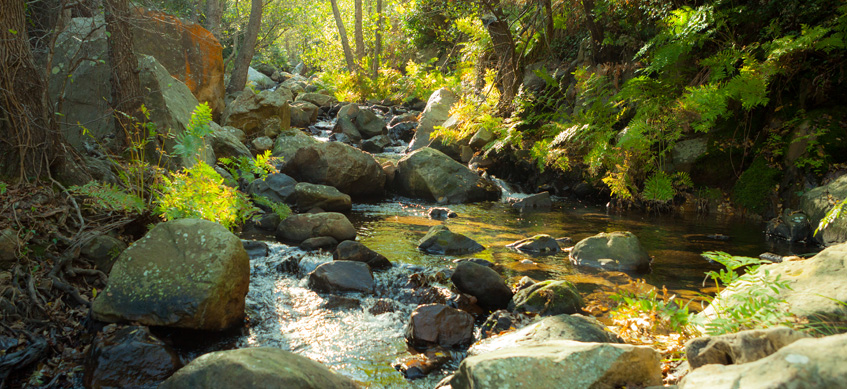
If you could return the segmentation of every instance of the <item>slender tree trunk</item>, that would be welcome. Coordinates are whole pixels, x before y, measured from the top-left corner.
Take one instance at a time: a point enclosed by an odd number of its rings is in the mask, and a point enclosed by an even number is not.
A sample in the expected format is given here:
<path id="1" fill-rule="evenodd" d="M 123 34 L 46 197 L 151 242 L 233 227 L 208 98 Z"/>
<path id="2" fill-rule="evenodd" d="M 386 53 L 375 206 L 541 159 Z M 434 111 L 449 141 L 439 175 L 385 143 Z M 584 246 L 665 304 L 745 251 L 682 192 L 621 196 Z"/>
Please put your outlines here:
<path id="1" fill-rule="evenodd" d="M 222 0 L 206 0 L 206 11 L 205 28 L 211 32 L 219 41 L 221 37 L 221 28 L 223 11 Z"/>
<path id="2" fill-rule="evenodd" d="M 337 26 L 344 54 L 348 69 L 351 73 L 357 70 L 356 62 L 349 44 L 346 32 L 337 3 L 337 0 L 330 0 L 333 11 L 334 18 Z"/>
<path id="3" fill-rule="evenodd" d="M 354 34 L 356 46 L 356 57 L 359 62 L 365 57 L 365 50 L 363 30 L 363 19 L 362 0 L 354 0 L 355 15 L 355 19 Z"/>
<path id="4" fill-rule="evenodd" d="M 602 44 L 603 40 L 603 32 L 595 22 L 593 10 L 594 8 L 594 0 L 582 0 L 583 7 L 586 19 L 586 24 L 590 32 L 591 38 L 592 59 L 595 64 L 605 62 L 605 57 Z"/>
<path id="5" fill-rule="evenodd" d="M 521 82 L 522 74 L 514 40 L 510 30 L 508 22 L 499 7 L 487 6 L 494 18 L 485 21 L 486 28 L 492 40 L 493 49 L 498 62 L 497 66 L 498 72 L 497 79 L 501 95 L 498 103 L 497 110 L 500 115 L 508 115 L 512 110 L 512 103 L 516 95 Z"/>
<path id="6" fill-rule="evenodd" d="M 554 31 L 554 20 L 553 16 L 551 0 L 542 0 L 545 11 L 546 21 L 546 37 L 548 48 L 552 45 L 553 40 L 555 32 Z"/>
<path id="7" fill-rule="evenodd" d="M 115 112 L 116 135 L 119 149 L 130 145 L 135 131 L 135 118 L 140 118 L 140 110 L 142 103 L 142 93 L 138 73 L 138 61 L 133 51 L 133 38 L 129 22 L 130 12 L 127 0 L 106 0 L 104 3 L 106 26 L 108 34 L 108 51 L 111 64 L 112 107 Z"/>
<path id="8" fill-rule="evenodd" d="M 259 31 L 261 25 L 261 21 L 263 4 L 263 0 L 252 0 L 251 7 L 251 11 L 246 33 L 237 57 L 235 61 L 235 65 L 231 75 L 230 81 L 226 89 L 227 93 L 233 93 L 243 90 L 247 82 L 249 66 L 253 56 Z"/>
<path id="9" fill-rule="evenodd" d="M 382 25 L 383 21 L 382 16 L 382 0 L 376 0 L 377 25 L 375 31 L 375 43 L 373 61 L 373 75 L 374 79 L 378 79 L 379 72 L 380 66 L 380 57 L 382 49 Z"/>

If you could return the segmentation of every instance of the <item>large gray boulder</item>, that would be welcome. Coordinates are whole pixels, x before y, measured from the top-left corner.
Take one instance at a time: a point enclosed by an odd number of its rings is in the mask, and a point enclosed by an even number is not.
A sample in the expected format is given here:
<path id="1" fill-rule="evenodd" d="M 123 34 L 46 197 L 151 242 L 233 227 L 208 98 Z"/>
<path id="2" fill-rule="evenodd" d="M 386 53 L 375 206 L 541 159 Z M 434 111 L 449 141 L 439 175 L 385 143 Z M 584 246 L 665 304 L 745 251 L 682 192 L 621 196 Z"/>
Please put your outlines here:
<path id="1" fill-rule="evenodd" d="M 350 211 L 352 207 L 352 201 L 350 196 L 341 192 L 337 189 L 330 186 L 307 183 L 297 183 L 294 189 L 294 198 L 298 208 L 304 212 L 314 208 L 319 208 L 325 211 L 332 212 L 343 212 Z"/>
<path id="2" fill-rule="evenodd" d="M 701 389 L 768 388 L 843 388 L 847 379 L 847 366 L 844 362 L 847 358 L 847 333 L 821 338 L 809 338 L 796 341 L 780 349 L 770 356 L 748 363 L 733 365 L 709 364 L 694 370 L 683 378 L 678 385 L 679 389 Z"/>
<path id="3" fill-rule="evenodd" d="M 485 249 L 482 245 L 464 235 L 452 232 L 445 225 L 437 225 L 430 228 L 426 235 L 419 241 L 418 249 L 431 254 L 452 255 L 458 255 L 469 254 L 481 251 Z"/>
<path id="4" fill-rule="evenodd" d="M 386 177 L 381 166 L 372 155 L 350 146 L 337 142 L 326 142 L 299 149 L 293 158 L 285 164 L 283 171 L 301 181 L 332 186 L 353 197 L 377 196 L 383 194 Z"/>
<path id="5" fill-rule="evenodd" d="M 244 388 L 291 389 L 347 388 L 352 389 L 359 387 L 349 379 L 335 373 L 324 366 L 307 358 L 277 348 L 260 347 L 214 352 L 202 355 L 177 372 L 158 388 L 163 389 L 181 389 L 185 388 L 208 389 L 240 389 Z"/>
<path id="6" fill-rule="evenodd" d="M 455 161 L 439 151 L 429 148 L 423 148 L 404 157 L 398 162 L 396 175 L 394 181 L 396 188 L 401 194 L 412 197 L 433 200 L 443 204 L 452 204 L 491 200 L 496 200 L 500 195 L 500 190 L 489 180 L 482 178 L 465 166 Z"/>
<path id="7" fill-rule="evenodd" d="M 276 138 L 272 152 L 273 157 L 281 158 L 286 163 L 292 160 L 299 149 L 319 144 L 319 141 L 297 129 L 292 128 L 281 132 Z"/>
<path id="8" fill-rule="evenodd" d="M 749 363 L 768 356 L 785 346 L 798 340 L 810 337 L 810 335 L 784 327 L 777 327 L 761 330 L 751 330 L 711 337 L 700 337 L 688 341 L 685 346 L 686 357 L 692 370 L 708 364 L 720 364 L 724 365 Z"/>
<path id="9" fill-rule="evenodd" d="M 847 281 L 847 243 L 842 243 L 828 248 L 811 258 L 803 261 L 791 261 L 761 266 L 758 271 L 768 271 L 770 280 L 778 277 L 788 285 L 790 289 L 782 290 L 779 297 L 787 302 L 789 312 L 813 322 L 847 323 Z M 762 288 L 758 284 L 724 289 L 711 304 L 701 314 L 711 318 L 715 313 L 715 307 L 731 304 L 731 295 L 746 295 L 750 293 L 750 288 Z M 764 290 L 768 293 L 774 293 L 768 289 Z"/>
<path id="10" fill-rule="evenodd" d="M 309 274 L 308 284 L 310 288 L 316 291 L 329 293 L 336 292 L 346 292 L 373 293 L 374 287 L 374 280 L 369 266 L 363 262 L 339 260 L 322 264 Z"/>
<path id="11" fill-rule="evenodd" d="M 449 117 L 449 113 L 454 104 L 459 101 L 459 97 L 449 89 L 443 88 L 434 92 L 430 97 L 424 110 L 421 114 L 418 127 L 413 139 L 408 149 L 413 151 L 429 146 L 431 134 L 436 126 L 441 126 Z"/>
<path id="12" fill-rule="evenodd" d="M 833 206 L 833 201 L 841 201 L 847 198 L 847 174 L 825 185 L 811 190 L 803 195 L 800 200 L 800 208 L 808 217 L 810 223 L 813 230 L 817 228 L 820 221 Z M 843 216 L 837 219 L 826 228 L 819 232 L 815 237 L 819 243 L 827 246 L 847 241 L 847 217 Z"/>
<path id="13" fill-rule="evenodd" d="M 459 263 L 451 276 L 451 280 L 458 290 L 463 293 L 471 295 L 477 298 L 477 304 L 482 308 L 491 311 L 506 308 L 511 300 L 513 294 L 511 290 L 497 272 L 488 267 L 469 261 L 463 261 Z"/>
<path id="14" fill-rule="evenodd" d="M 247 193 L 251 195 L 263 196 L 276 203 L 284 203 L 291 202 L 295 197 L 296 187 L 298 184 L 294 179 L 287 175 L 280 173 L 269 174 L 269 175 L 263 179 L 259 178 L 252 181 L 247 188 Z"/>
<path id="15" fill-rule="evenodd" d="M 450 383 L 454 389 L 492 388 L 554 388 L 563 389 L 612 388 L 636 386 L 643 387 L 662 384 L 661 355 L 651 347 L 609 343 L 587 343 L 563 340 L 558 340 L 503 349 L 479 355 L 471 356 L 463 360 Z"/>
<path id="16" fill-rule="evenodd" d="M 280 241 L 299 243 L 310 238 L 326 236 L 332 237 L 338 241 L 351 240 L 355 240 L 357 233 L 355 228 L 350 222 L 347 217 L 340 213 L 326 212 L 324 213 L 291 215 L 279 224 L 276 231 L 276 236 Z"/>
<path id="17" fill-rule="evenodd" d="M 285 94 L 266 90 L 255 94 L 249 89 L 245 89 L 234 101 L 227 105 L 222 117 L 222 121 L 225 125 L 235 127 L 243 131 L 248 137 L 261 136 L 275 137 L 282 132 L 289 129 L 291 124 L 290 107 Z"/>
<path id="18" fill-rule="evenodd" d="M 565 314 L 547 317 L 541 320 L 515 331 L 485 339 L 474 344 L 468 351 L 469 355 L 480 355 L 497 350 L 516 347 L 531 344 L 541 344 L 553 341 L 566 340 L 584 342 L 611 343 L 623 343 L 623 341 L 615 335 L 605 326 L 593 317 L 576 314 L 570 315 Z"/>
<path id="19" fill-rule="evenodd" d="M 277 84 L 268 76 L 260 72 L 252 67 L 248 67 L 248 79 L 247 77 L 248 84 L 253 86 L 257 89 L 261 90 L 270 89 Z"/>
<path id="20" fill-rule="evenodd" d="M 135 322 L 145 325 L 210 330 L 222 330 L 240 323 L 244 316 L 245 298 L 249 283 L 249 259 L 239 238 L 219 224 L 199 219 L 182 219 L 159 224 L 123 252 L 113 266 L 107 286 L 92 303 L 92 316 L 97 320 L 109 322 Z"/>
<path id="21" fill-rule="evenodd" d="M 305 101 L 298 101 L 290 105 L 291 113 L 291 127 L 306 128 L 317 121 L 319 110 L 318 106 Z"/>
<path id="22" fill-rule="evenodd" d="M 576 244 L 570 254 L 570 261 L 576 265 L 619 271 L 637 271 L 641 272 L 649 270 L 651 259 L 636 236 L 630 232 L 618 232 L 602 233 L 582 240 Z"/>

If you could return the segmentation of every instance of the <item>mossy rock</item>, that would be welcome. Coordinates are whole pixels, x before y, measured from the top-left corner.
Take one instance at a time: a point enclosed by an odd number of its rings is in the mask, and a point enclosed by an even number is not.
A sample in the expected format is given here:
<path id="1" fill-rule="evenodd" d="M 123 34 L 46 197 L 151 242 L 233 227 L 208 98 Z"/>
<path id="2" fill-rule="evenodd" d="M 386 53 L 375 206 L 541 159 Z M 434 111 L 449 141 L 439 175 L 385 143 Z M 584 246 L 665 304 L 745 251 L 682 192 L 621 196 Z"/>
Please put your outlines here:
<path id="1" fill-rule="evenodd" d="M 770 167 L 763 157 L 757 157 L 748 169 L 743 172 L 736 183 L 733 192 L 733 199 L 735 203 L 746 208 L 755 213 L 763 213 L 767 208 L 767 199 L 777 185 L 781 176 L 781 171 Z"/>
<path id="2" fill-rule="evenodd" d="M 550 280 L 537 283 L 516 293 L 513 299 L 514 308 L 512 310 L 516 312 L 526 312 L 533 313 L 543 316 L 548 316 L 579 313 L 584 306 L 584 302 L 573 284 L 567 281 L 561 281 Z"/>

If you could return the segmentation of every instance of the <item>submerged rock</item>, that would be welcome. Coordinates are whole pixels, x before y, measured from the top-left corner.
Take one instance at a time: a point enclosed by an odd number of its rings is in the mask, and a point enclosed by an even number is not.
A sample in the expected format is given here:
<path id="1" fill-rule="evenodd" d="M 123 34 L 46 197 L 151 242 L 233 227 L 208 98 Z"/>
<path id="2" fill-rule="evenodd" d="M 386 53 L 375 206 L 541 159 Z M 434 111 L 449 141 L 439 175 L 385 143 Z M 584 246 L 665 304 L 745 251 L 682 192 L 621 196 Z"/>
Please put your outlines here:
<path id="1" fill-rule="evenodd" d="M 412 313 L 405 330 L 405 339 L 409 345 L 418 350 L 425 350 L 437 346 L 448 348 L 470 345 L 473 341 L 473 328 L 474 318 L 469 313 L 440 304 L 429 304 L 417 307 Z"/>
<path id="2" fill-rule="evenodd" d="M 287 389 L 346 388 L 353 389 L 359 387 L 348 378 L 335 373 L 324 366 L 307 358 L 277 348 L 265 347 L 257 347 L 215 352 L 202 355 L 177 372 L 158 388 L 163 389 L 181 389 L 185 388 L 214 389 L 271 388 Z"/>
<path id="3" fill-rule="evenodd" d="M 318 292 L 332 293 L 335 292 L 346 292 L 373 293 L 374 285 L 374 280 L 370 269 L 367 264 L 362 262 L 348 261 L 334 261 L 322 264 L 309 274 L 308 284 L 310 288 Z"/>
<path id="4" fill-rule="evenodd" d="M 559 253 L 561 250 L 559 243 L 556 239 L 549 235 L 541 234 L 509 244 L 506 246 L 526 253 L 540 255 L 551 255 Z"/>
<path id="5" fill-rule="evenodd" d="M 512 292 L 498 273 L 488 267 L 468 261 L 465 261 L 458 264 L 450 279 L 459 291 L 474 296 L 477 300 L 477 304 L 482 308 L 489 311 L 506 308 L 511 300 L 512 296 Z"/>
<path id="6" fill-rule="evenodd" d="M 807 334 L 784 327 L 778 327 L 762 330 L 753 330 L 711 337 L 700 337 L 688 341 L 685 346 L 686 358 L 692 370 L 708 364 L 720 364 L 724 365 L 737 364 L 742 364 L 755 361 L 768 356 L 785 346 L 803 338 L 809 338 Z"/>
<path id="7" fill-rule="evenodd" d="M 333 253 L 333 260 L 353 261 L 366 263 L 372 269 L 386 269 L 392 267 L 391 263 L 385 256 L 374 251 L 359 242 L 351 240 L 340 242 Z"/>
<path id="8" fill-rule="evenodd" d="M 548 316 L 564 314 L 572 314 L 581 312 L 584 302 L 573 284 L 567 281 L 559 281 L 549 280 L 532 284 L 532 285 L 518 291 L 513 298 L 514 307 L 513 311 L 520 313 L 530 313 L 537 314 L 541 316 Z"/>
<path id="9" fill-rule="evenodd" d="M 603 233 L 584 239 L 576 244 L 570 254 L 570 261 L 579 266 L 585 266 L 620 271 L 638 271 L 643 272 L 649 270 L 651 259 L 636 236 L 630 232 L 619 232 Z"/>
<path id="10" fill-rule="evenodd" d="M 588 343 L 560 340 L 508 348 L 466 358 L 460 365 L 450 383 L 454 389 L 487 388 L 554 388 L 561 389 L 612 388 L 636 386 L 641 387 L 661 384 L 662 378 L 659 353 L 650 347 L 607 343 Z"/>
<path id="11" fill-rule="evenodd" d="M 443 204 L 453 204 L 499 199 L 500 191 L 490 180 L 481 177 L 464 165 L 453 160 L 441 152 L 428 147 L 416 151 L 399 160 L 394 184 L 399 193 L 408 196 L 433 200 Z"/>
<path id="12" fill-rule="evenodd" d="M 331 237 L 339 241 L 355 239 L 357 234 L 355 228 L 343 214 L 330 212 L 323 212 L 319 213 L 315 213 L 291 215 L 280 223 L 276 230 L 276 238 L 282 241 L 295 242 L 299 243 L 310 238 L 326 236 Z"/>
<path id="13" fill-rule="evenodd" d="M 709 364 L 696 369 L 684 377 L 678 385 L 680 389 L 697 389 L 772 388 L 842 388 L 847 380 L 847 366 L 844 362 L 847 358 L 847 333 L 821 338 L 811 338 L 798 340 L 780 349 L 770 356 L 748 363 L 733 365 Z"/>
<path id="14" fill-rule="evenodd" d="M 92 314 L 95 319 L 108 322 L 136 322 L 146 325 L 164 326 L 210 330 L 221 330 L 240 323 L 244 316 L 245 296 L 248 290 L 250 272 L 248 256 L 239 238 L 219 224 L 199 219 L 182 219 L 161 223 L 123 252 L 113 266 L 107 286 L 92 303 Z"/>
<path id="15" fill-rule="evenodd" d="M 485 248 L 475 241 L 461 234 L 454 233 L 445 226 L 439 225 L 431 228 L 427 233 L 419 242 L 418 249 L 431 254 L 456 255 L 468 254 L 483 251 Z"/>
<path id="16" fill-rule="evenodd" d="M 169 377 L 183 365 L 175 351 L 159 339 L 152 335 L 147 327 L 139 326 L 130 326 L 118 328 L 113 324 L 105 328 L 103 332 L 99 333 L 86 356 L 84 378 L 85 386 L 91 388 L 122 387 L 154 387 Z"/>

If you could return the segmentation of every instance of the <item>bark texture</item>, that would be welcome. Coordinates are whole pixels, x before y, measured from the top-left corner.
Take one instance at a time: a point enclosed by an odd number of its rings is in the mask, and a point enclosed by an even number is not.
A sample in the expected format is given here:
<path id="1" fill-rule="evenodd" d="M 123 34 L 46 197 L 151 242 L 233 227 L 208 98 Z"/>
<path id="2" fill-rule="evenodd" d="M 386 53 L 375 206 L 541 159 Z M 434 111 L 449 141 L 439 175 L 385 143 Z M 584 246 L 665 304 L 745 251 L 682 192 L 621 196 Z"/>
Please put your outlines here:
<path id="1" fill-rule="evenodd" d="M 140 119 L 140 110 L 142 103 L 142 92 L 138 74 L 138 61 L 133 51 L 133 40 L 130 22 L 131 17 L 128 0 L 105 0 L 104 5 L 106 27 L 109 34 L 108 43 L 108 52 L 111 64 L 112 107 L 115 112 L 116 132 L 119 147 L 122 148 L 130 145 L 134 135 L 136 119 Z"/>
<path id="2" fill-rule="evenodd" d="M 232 93 L 241 91 L 245 88 L 248 76 L 248 69 L 253 56 L 261 23 L 263 4 L 263 0 L 252 0 L 250 17 L 244 39 L 235 61 L 235 65 L 232 72 L 229 84 L 227 86 L 226 93 Z"/>
<path id="3" fill-rule="evenodd" d="M 362 0 L 354 0 L 355 16 L 355 21 L 354 34 L 356 46 L 356 56 L 358 61 L 361 61 L 365 56 L 365 49 L 363 31 L 363 19 Z"/>
<path id="4" fill-rule="evenodd" d="M 374 79 L 377 79 L 379 75 L 380 63 L 380 57 L 382 50 L 382 25 L 383 21 L 382 16 L 382 0 L 376 0 L 377 25 L 375 31 L 375 42 L 373 62 L 373 75 Z"/>
<path id="5" fill-rule="evenodd" d="M 349 71 L 353 72 L 357 70 L 356 62 L 353 55 L 347 36 L 346 32 L 336 0 L 330 0 L 334 17 L 337 27 L 347 65 Z"/>
<path id="6" fill-rule="evenodd" d="M 512 110 L 512 104 L 522 80 L 522 73 L 514 40 L 508 22 L 501 9 L 487 4 L 490 14 L 484 19 L 484 23 L 491 38 L 494 52 L 497 59 L 497 83 L 501 93 L 500 99 L 498 103 L 497 110 L 500 115 L 507 116 Z"/>
<path id="7" fill-rule="evenodd" d="M 219 41 L 221 37 L 221 27 L 223 11 L 221 0 L 206 0 L 206 11 L 205 28 L 211 32 Z"/>

